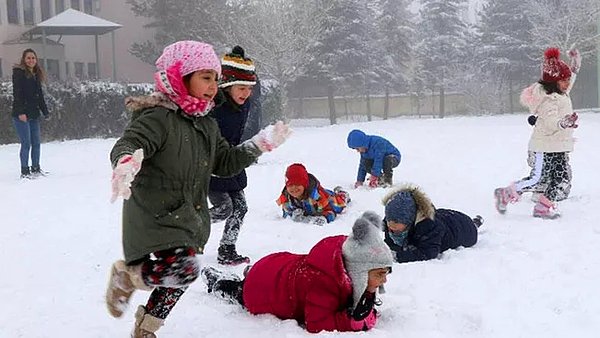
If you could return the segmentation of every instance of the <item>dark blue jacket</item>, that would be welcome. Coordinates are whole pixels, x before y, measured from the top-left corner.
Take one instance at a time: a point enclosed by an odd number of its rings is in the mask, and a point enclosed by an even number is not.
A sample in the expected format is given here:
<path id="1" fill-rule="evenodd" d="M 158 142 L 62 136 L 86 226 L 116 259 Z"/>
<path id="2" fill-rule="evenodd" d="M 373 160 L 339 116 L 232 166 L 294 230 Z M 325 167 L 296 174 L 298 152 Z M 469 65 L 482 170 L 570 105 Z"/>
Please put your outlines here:
<path id="1" fill-rule="evenodd" d="M 40 81 L 33 75 L 27 76 L 26 70 L 16 67 L 13 70 L 12 78 L 13 86 L 13 105 L 12 116 L 17 117 L 22 114 L 26 114 L 29 119 L 36 119 L 40 117 L 40 113 L 47 117 L 49 113 L 45 102 Z"/>
<path id="2" fill-rule="evenodd" d="M 348 138 L 348 146 L 351 148 L 365 147 L 368 151 L 362 153 L 357 176 L 357 181 L 364 182 L 367 173 L 365 165 L 365 159 L 369 159 L 373 160 L 373 164 L 371 174 L 378 177 L 382 175 L 384 158 L 389 155 L 393 155 L 397 156 L 399 161 L 401 160 L 401 155 L 398 149 L 393 144 L 383 137 L 372 135 L 366 135 L 361 131 L 358 130 L 351 132 Z"/>
<path id="3" fill-rule="evenodd" d="M 396 259 L 398 263 L 406 262 L 427 260 L 436 258 L 442 252 L 449 249 L 454 249 L 460 246 L 467 247 L 473 246 L 477 241 L 477 227 L 470 217 L 458 211 L 447 209 L 436 209 L 434 219 L 428 218 L 423 219 L 410 228 L 406 243 L 402 248 L 393 242 L 389 235 L 389 231 L 385 226 L 385 242 L 395 254 Z"/>
<path id="4" fill-rule="evenodd" d="M 210 115 L 217 121 L 221 134 L 228 142 L 232 147 L 240 144 L 247 118 L 250 105 L 248 100 L 241 106 L 237 105 L 226 92 L 223 92 L 225 98 L 225 102 L 211 111 Z M 247 177 L 244 169 L 240 174 L 228 178 L 212 176 L 209 187 L 210 191 L 224 192 L 239 191 L 243 190 L 247 185 Z"/>

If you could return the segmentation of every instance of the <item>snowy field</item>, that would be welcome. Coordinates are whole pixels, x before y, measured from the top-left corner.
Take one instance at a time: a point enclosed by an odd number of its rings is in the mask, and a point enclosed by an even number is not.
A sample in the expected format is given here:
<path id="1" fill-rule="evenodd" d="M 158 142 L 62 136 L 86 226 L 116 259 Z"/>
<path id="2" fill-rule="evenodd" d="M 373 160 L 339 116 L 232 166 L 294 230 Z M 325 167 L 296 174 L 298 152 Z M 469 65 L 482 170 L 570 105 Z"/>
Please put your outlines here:
<path id="1" fill-rule="evenodd" d="M 352 204 L 334 223 L 321 227 L 284 221 L 275 202 L 283 185 L 286 165 L 301 161 L 328 189 L 338 185 L 349 187 L 354 182 L 359 155 L 346 146 L 346 133 L 355 128 L 389 138 L 402 152 L 402 163 L 395 171 L 394 180 L 416 182 L 429 194 L 435 205 L 483 215 L 486 221 L 480 230 L 480 241 L 473 248 L 447 251 L 436 260 L 394 266 L 380 310 L 381 316 L 375 329 L 359 336 L 416 338 L 429 337 L 598 337 L 600 330 L 600 224 L 597 211 L 600 206 L 599 156 L 600 138 L 600 114 L 583 113 L 576 134 L 578 140 L 571 158 L 574 173 L 572 197 L 559 205 L 564 217 L 555 221 L 531 218 L 533 205 L 528 196 L 502 216 L 495 213 L 492 195 L 495 188 L 527 174 L 526 151 L 531 128 L 523 115 L 469 118 L 423 119 L 402 119 L 321 127 L 298 126 L 287 143 L 248 169 L 249 186 L 246 190 L 249 209 L 238 243 L 238 251 L 256 260 L 278 250 L 305 253 L 324 236 L 348 234 L 355 218 L 365 210 L 383 211 L 380 201 L 386 190 L 350 190 Z M 105 308 L 104 295 L 110 264 L 121 257 L 121 203 L 109 204 L 111 167 L 107 156 L 115 139 L 43 143 L 42 165 L 52 176 L 32 181 L 19 181 L 18 144 L 0 146 L 1 225 L 0 337 L 127 337 L 133 325 L 133 313 L 137 304 L 144 304 L 149 293 L 137 291 L 123 319 L 112 319 Z M 163 337 L 312 337 L 293 321 L 281 321 L 271 316 L 252 316 L 239 307 L 223 303 L 207 293 L 201 280 L 192 285 L 157 335 Z M 213 232 L 201 259 L 204 265 L 216 265 L 216 249 L 224 223 L 214 224 Z M 320 333 L 326 337 L 343 335 L 339 333 Z M 243 266 L 230 269 L 241 273 Z"/>

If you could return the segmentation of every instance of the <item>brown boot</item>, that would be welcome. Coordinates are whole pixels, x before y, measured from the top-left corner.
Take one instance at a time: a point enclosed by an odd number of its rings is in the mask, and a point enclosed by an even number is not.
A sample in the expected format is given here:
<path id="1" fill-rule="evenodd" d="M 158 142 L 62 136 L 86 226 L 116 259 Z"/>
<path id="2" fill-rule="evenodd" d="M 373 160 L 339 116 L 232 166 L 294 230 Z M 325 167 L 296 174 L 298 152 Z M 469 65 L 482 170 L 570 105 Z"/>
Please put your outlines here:
<path id="1" fill-rule="evenodd" d="M 109 313 L 114 317 L 121 317 L 126 309 L 130 298 L 135 290 L 136 289 L 151 291 L 153 288 L 146 285 L 143 281 L 141 273 L 141 264 L 133 266 L 127 266 L 123 260 L 119 260 L 113 264 L 106 293 L 106 302 Z"/>
<path id="2" fill-rule="evenodd" d="M 140 305 L 137 309 L 135 316 L 135 325 L 134 329 L 131 334 L 131 338 L 155 338 L 157 337 L 154 333 L 164 325 L 164 319 L 161 319 L 148 314 L 145 307 Z"/>

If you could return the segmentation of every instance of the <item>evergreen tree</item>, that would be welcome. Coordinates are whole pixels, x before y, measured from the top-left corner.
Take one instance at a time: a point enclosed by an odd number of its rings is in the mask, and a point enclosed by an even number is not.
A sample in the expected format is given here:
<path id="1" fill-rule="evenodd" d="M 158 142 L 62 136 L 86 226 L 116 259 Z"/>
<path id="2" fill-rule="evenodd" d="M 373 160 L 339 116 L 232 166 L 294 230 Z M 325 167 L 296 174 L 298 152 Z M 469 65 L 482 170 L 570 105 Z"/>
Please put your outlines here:
<path id="1" fill-rule="evenodd" d="M 439 90 L 440 95 L 439 106 L 439 116 L 444 117 L 445 91 L 450 83 L 459 79 L 464 59 L 464 51 L 466 47 L 466 26 L 460 16 L 460 5 L 465 1 L 459 0 L 423 0 L 420 13 L 422 20 L 418 27 L 421 41 L 418 45 L 418 54 L 424 70 L 427 85 L 432 91 Z"/>
<path id="2" fill-rule="evenodd" d="M 378 45 L 376 52 L 382 54 L 382 59 L 377 68 L 377 72 L 383 89 L 386 95 L 384 110 L 384 120 L 388 117 L 389 98 L 390 88 L 395 92 L 406 91 L 409 87 L 413 77 L 409 75 L 411 62 L 415 32 L 414 22 L 415 18 L 408 10 L 409 0 L 378 0 L 379 12 L 377 17 Z"/>
<path id="3" fill-rule="evenodd" d="M 515 112 L 514 104 L 519 93 L 513 89 L 533 81 L 537 75 L 536 69 L 539 65 L 538 50 L 533 46 L 531 34 L 532 26 L 526 14 L 527 5 L 521 0 L 505 0 L 503 1 L 493 1 L 486 4 L 483 8 L 481 15 L 481 20 L 478 27 L 479 38 L 477 43 L 482 47 L 476 49 L 480 52 L 476 55 L 482 70 L 478 73 L 489 79 L 494 79 L 485 85 L 491 86 L 506 94 L 507 99 L 500 102 L 508 103 L 508 112 Z M 505 111 L 504 104 L 499 108 Z"/>
<path id="4" fill-rule="evenodd" d="M 322 25 L 322 34 L 313 51 L 314 58 L 311 60 L 310 71 L 313 76 L 327 87 L 330 112 L 330 121 L 333 125 L 338 121 L 333 100 L 336 89 L 353 90 L 364 85 L 365 74 L 369 66 L 368 33 L 365 23 L 366 8 L 361 0 L 320 0 L 320 7 L 325 16 Z"/>

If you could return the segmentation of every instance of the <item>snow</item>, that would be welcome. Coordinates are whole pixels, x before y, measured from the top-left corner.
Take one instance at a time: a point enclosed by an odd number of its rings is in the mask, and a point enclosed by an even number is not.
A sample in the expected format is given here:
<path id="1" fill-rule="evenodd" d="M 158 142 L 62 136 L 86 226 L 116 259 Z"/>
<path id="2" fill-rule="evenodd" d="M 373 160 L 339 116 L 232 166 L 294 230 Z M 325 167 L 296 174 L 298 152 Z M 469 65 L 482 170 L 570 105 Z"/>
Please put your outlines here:
<path id="1" fill-rule="evenodd" d="M 533 204 L 527 196 L 503 216 L 494 212 L 492 196 L 493 189 L 528 174 L 526 147 L 531 130 L 524 115 L 435 119 L 399 119 L 371 122 L 356 122 L 333 126 L 296 126 L 293 136 L 280 148 L 262 157 L 257 164 L 248 169 L 249 186 L 246 190 L 249 209 L 238 243 L 238 250 L 256 260 L 269 253 L 283 250 L 304 253 L 325 235 L 348 234 L 355 218 L 365 210 L 383 211 L 380 201 L 386 190 L 349 190 L 353 200 L 347 211 L 331 224 L 321 227 L 283 220 L 275 203 L 284 181 L 283 176 L 286 165 L 300 161 L 330 189 L 339 184 L 348 187 L 355 181 L 358 154 L 346 147 L 346 134 L 355 128 L 386 137 L 398 146 L 403 155 L 402 162 L 395 172 L 395 182 L 408 181 L 421 185 L 438 207 L 448 207 L 485 217 L 478 244 L 472 248 L 447 251 L 437 260 L 395 265 L 386 285 L 387 293 L 382 295 L 381 316 L 374 330 L 359 335 L 373 337 L 596 337 L 600 327 L 600 287 L 600 261 L 597 254 L 600 241 L 600 226 L 594 206 L 598 207 L 600 198 L 597 147 L 599 143 L 600 114 L 582 113 L 576 149 L 571 158 L 574 174 L 572 198 L 559 205 L 564 217 L 557 220 L 541 220 L 530 217 Z M 134 307 L 145 302 L 149 293 L 137 292 L 122 320 L 108 316 L 103 300 L 110 264 L 121 257 L 121 203 L 109 204 L 111 168 L 107 157 L 115 139 L 91 139 L 42 144 L 42 165 L 52 175 L 33 181 L 18 180 L 18 144 L 0 146 L 0 180 L 2 188 L 0 250 L 3 259 L 0 283 L 0 337 L 126 337 L 132 327 Z M 239 307 L 222 302 L 207 293 L 202 281 L 197 281 L 188 290 L 158 333 L 160 337 L 311 337 L 292 320 L 282 321 L 268 315 L 252 316 Z M 216 266 L 216 249 L 224 224 L 213 224 L 213 233 L 201 259 L 203 264 Z M 337 336 L 341 333 L 321 333 L 325 337 Z M 243 267 L 228 269 L 240 273 Z"/>
<path id="2" fill-rule="evenodd" d="M 39 27 L 78 27 L 82 26 L 87 27 L 122 27 L 121 25 L 95 16 L 90 15 L 74 9 L 70 8 L 36 25 Z"/>

